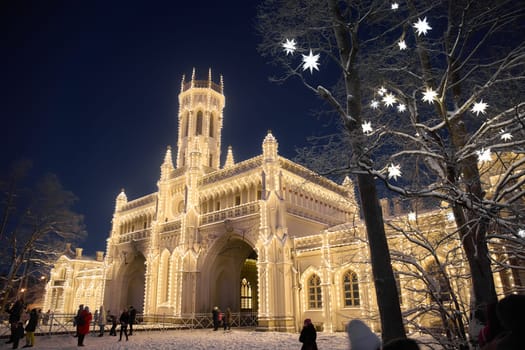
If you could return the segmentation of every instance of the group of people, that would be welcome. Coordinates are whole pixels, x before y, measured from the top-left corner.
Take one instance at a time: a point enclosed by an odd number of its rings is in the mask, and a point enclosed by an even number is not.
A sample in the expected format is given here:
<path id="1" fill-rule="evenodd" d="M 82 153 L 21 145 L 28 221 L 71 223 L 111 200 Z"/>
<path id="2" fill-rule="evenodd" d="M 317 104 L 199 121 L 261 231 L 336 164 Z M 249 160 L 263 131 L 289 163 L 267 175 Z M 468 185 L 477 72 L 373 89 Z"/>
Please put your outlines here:
<path id="1" fill-rule="evenodd" d="M 485 314 L 485 325 L 479 333 L 478 340 L 480 350 L 518 350 L 523 349 L 523 334 L 525 334 L 525 295 L 512 294 L 502 299 L 494 304 L 488 305 Z M 349 322 L 346 328 L 350 344 L 351 350 L 419 350 L 420 348 L 416 340 L 408 338 L 401 338 L 392 340 L 382 345 L 381 341 L 377 335 L 361 320 L 356 319 Z M 316 330 L 310 318 L 308 318 L 304 320 L 304 324 L 300 334 L 299 341 L 303 344 L 300 350 L 318 350 L 316 341 L 317 335 Z"/>
<path id="2" fill-rule="evenodd" d="M 96 311 L 94 316 L 90 313 L 89 307 L 81 304 L 77 310 L 77 314 L 74 318 L 74 324 L 76 327 L 76 337 L 78 338 L 77 345 L 80 346 L 84 346 L 85 335 L 89 334 L 91 322 L 93 319 L 95 325 L 99 325 L 99 332 L 98 336 L 101 337 L 104 335 L 105 327 L 108 322 L 112 325 L 109 334 L 111 336 L 117 336 L 116 330 L 117 324 L 117 317 L 109 310 L 106 312 L 103 305 Z M 120 314 L 118 321 L 120 324 L 120 336 L 119 341 L 121 341 L 124 334 L 127 341 L 133 333 L 133 326 L 136 322 L 137 313 L 135 307 L 131 306 L 127 309 L 123 309 Z M 128 326 L 129 328 L 129 335 L 128 332 Z"/>
<path id="3" fill-rule="evenodd" d="M 6 311 L 9 315 L 10 332 L 10 336 L 6 344 L 12 344 L 12 349 L 17 349 L 22 338 L 26 337 L 26 344 L 22 347 L 33 347 L 35 344 L 35 333 L 38 323 L 40 314 L 40 310 L 35 308 L 28 310 L 28 315 L 27 322 L 23 323 L 22 316 L 25 309 L 25 305 L 23 299 L 19 297 L 13 304 L 6 307 Z"/>
<path id="4" fill-rule="evenodd" d="M 230 330 L 231 329 L 232 319 L 232 313 L 230 308 L 228 307 L 224 313 L 220 310 L 218 306 L 215 306 L 212 311 L 213 330 L 216 332 L 221 325 L 222 324 L 224 331 Z"/>

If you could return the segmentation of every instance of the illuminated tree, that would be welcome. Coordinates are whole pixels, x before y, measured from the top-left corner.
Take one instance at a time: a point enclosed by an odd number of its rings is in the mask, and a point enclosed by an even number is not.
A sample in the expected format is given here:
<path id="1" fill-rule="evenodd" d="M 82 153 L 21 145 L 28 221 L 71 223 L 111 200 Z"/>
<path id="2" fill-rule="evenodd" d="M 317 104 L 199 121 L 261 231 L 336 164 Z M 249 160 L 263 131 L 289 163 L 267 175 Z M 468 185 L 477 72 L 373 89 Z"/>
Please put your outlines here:
<path id="1" fill-rule="evenodd" d="M 0 249 L 1 291 L 0 305 L 2 309 L 7 302 L 32 285 L 32 282 L 38 283 L 40 277 L 48 273 L 50 266 L 64 250 L 66 242 L 74 243 L 85 237 L 85 232 L 83 228 L 83 217 L 71 209 L 76 199 L 72 193 L 63 189 L 57 177 L 51 174 L 43 176 L 31 187 L 32 181 L 28 174 L 30 163 L 26 161 L 16 163 L 5 176 L 0 178 L 2 213 L 0 237 L 0 243 L 4 249 Z"/>
<path id="2" fill-rule="evenodd" d="M 312 164 L 324 174 L 356 174 L 361 203 L 368 232 L 376 289 L 382 289 L 377 295 L 385 341 L 400 332 L 389 327 L 388 317 L 397 318 L 397 313 L 387 314 L 385 303 L 394 304 L 390 270 L 379 261 L 387 250 L 381 214 L 378 210 L 375 179 L 379 179 L 385 187 L 408 198 L 420 198 L 419 203 L 437 206 L 444 203 L 452 209 L 460 241 L 470 268 L 474 302 L 477 308 L 497 300 L 487 239 L 492 239 L 515 252 L 524 245 L 520 233 L 524 230 L 525 159 L 523 155 L 525 140 L 525 103 L 522 96 L 525 64 L 525 44 L 517 32 L 523 29 L 525 10 L 517 1 L 461 1 L 290 1 L 268 0 L 259 9 L 259 28 L 262 37 L 261 52 L 284 70 L 276 80 L 282 82 L 295 77 L 330 105 L 340 120 L 342 133 L 319 140 L 317 146 L 302 155 L 320 159 L 333 156 L 329 162 L 316 160 Z M 499 175 L 489 175 L 496 166 L 502 171 Z M 513 259 L 520 259 L 520 255 L 512 254 Z"/>

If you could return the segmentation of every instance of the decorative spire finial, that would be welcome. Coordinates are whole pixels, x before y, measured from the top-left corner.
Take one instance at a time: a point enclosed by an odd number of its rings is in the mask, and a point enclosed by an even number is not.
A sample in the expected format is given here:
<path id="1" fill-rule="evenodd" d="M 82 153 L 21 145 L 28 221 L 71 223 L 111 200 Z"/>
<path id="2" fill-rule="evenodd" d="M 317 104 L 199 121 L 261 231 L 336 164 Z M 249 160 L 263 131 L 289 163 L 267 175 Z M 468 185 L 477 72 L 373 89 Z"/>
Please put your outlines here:
<path id="1" fill-rule="evenodd" d="M 182 94 L 184 87 L 185 80 L 185 76 L 183 73 L 181 83 L 181 90 L 180 90 Z"/>

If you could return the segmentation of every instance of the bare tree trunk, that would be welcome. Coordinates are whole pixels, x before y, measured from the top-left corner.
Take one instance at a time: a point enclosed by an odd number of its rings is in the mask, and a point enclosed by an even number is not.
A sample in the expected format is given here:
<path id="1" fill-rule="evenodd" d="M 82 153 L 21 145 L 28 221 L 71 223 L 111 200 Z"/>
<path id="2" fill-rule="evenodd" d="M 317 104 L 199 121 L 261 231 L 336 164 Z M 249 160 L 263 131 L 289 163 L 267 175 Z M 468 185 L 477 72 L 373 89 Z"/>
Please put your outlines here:
<path id="1" fill-rule="evenodd" d="M 368 174 L 359 174 L 357 177 L 361 204 L 367 229 L 372 268 L 377 301 L 378 305 L 382 328 L 382 338 L 384 342 L 397 338 L 402 338 L 406 337 L 399 302 L 399 298 L 389 252 L 381 209 L 379 204 L 374 177 Z"/>
<path id="2" fill-rule="evenodd" d="M 404 329 L 397 288 L 391 262 L 382 213 L 379 203 L 374 176 L 366 173 L 357 174 L 360 200 L 367 230 L 376 297 L 380 316 L 383 342 L 398 338 L 405 338 L 406 334 Z M 357 24 L 352 31 L 348 28 L 345 21 L 335 0 L 329 0 L 328 5 L 332 18 L 334 35 L 339 49 L 341 65 L 345 83 L 346 97 L 346 114 L 340 116 L 351 138 L 353 157 L 357 164 L 370 163 L 365 147 L 361 124 L 361 84 L 359 75 L 355 66 L 359 49 L 359 43 L 357 39 Z"/>

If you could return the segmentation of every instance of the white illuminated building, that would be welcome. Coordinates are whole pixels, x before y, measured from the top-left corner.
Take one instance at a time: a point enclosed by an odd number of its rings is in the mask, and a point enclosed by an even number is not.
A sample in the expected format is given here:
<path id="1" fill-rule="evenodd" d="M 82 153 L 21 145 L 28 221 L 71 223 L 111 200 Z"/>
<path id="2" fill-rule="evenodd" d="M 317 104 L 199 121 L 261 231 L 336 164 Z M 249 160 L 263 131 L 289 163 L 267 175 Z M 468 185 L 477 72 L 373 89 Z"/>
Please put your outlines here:
<path id="1" fill-rule="evenodd" d="M 43 309 L 74 313 L 79 304 L 89 305 L 93 310 L 103 303 L 107 310 L 120 310 L 133 304 L 147 320 L 165 314 L 172 322 L 181 323 L 197 314 L 209 314 L 214 306 L 238 312 L 251 312 L 257 316 L 258 326 L 262 330 L 298 331 L 306 317 L 326 331 L 344 330 L 345 323 L 354 318 L 366 319 L 375 330 L 379 329 L 373 279 L 365 230 L 354 195 L 354 186 L 349 178 L 339 185 L 279 155 L 277 138 L 269 131 L 261 143 L 261 155 L 235 163 L 233 149 L 229 148 L 221 168 L 221 135 L 225 102 L 222 77 L 219 84 L 213 83 L 210 70 L 208 80 L 195 80 L 195 71 L 190 80 L 182 79 L 179 101 L 177 147 L 173 150 L 168 146 L 161 166 L 157 192 L 129 200 L 124 191 L 118 194 L 105 256 L 100 251 L 96 260 L 84 258 L 80 251 L 70 256 L 66 254 L 59 259 L 52 270 Z M 454 230 L 453 223 L 447 220 L 447 212 L 419 213 L 408 223 L 406 213 L 394 216 L 385 198 L 382 202 L 385 218 L 404 221 L 407 226 L 426 221 L 432 231 L 439 235 Z M 403 309 L 408 309 L 429 301 L 428 295 L 417 296 L 413 291 L 417 283 L 401 278 L 399 282 Z M 417 249 L 395 232 L 389 232 L 389 244 L 417 257 Z M 468 281 L 459 278 L 453 286 L 464 300 L 468 300 Z M 404 268 L 396 265 L 395 270 Z"/>

